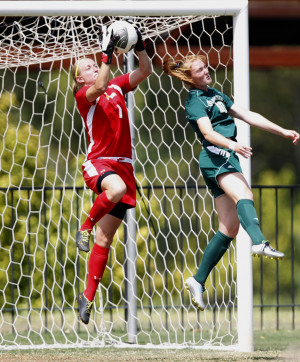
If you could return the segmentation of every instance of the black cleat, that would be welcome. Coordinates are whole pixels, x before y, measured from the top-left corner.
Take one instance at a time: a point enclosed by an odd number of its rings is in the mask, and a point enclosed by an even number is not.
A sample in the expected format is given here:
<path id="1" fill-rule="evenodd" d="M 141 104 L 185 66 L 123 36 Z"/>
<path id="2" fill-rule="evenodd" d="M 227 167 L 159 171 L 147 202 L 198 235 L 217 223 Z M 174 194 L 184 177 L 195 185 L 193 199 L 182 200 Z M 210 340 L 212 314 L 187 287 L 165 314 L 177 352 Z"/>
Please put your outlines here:
<path id="1" fill-rule="evenodd" d="M 89 252 L 90 248 L 89 247 L 90 234 L 91 230 L 87 230 L 87 229 L 85 230 L 81 230 L 77 231 L 76 236 L 76 245 L 78 249 L 82 251 Z"/>
<path id="2" fill-rule="evenodd" d="M 89 301 L 82 292 L 77 296 L 77 300 L 79 309 L 79 317 L 81 321 L 85 324 L 88 324 L 89 322 L 90 315 L 92 306 L 94 301 Z"/>

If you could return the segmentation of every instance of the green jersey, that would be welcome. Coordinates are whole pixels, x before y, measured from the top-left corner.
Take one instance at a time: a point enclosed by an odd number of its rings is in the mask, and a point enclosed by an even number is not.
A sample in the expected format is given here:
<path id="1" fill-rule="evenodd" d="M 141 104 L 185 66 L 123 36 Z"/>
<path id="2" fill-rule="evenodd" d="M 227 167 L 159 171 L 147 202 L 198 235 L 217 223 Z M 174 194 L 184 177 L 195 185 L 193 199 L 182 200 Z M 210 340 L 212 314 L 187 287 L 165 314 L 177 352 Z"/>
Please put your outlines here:
<path id="1" fill-rule="evenodd" d="M 205 139 L 198 127 L 197 122 L 198 118 L 207 117 L 210 119 L 213 129 L 227 138 L 236 139 L 237 131 L 233 118 L 229 116 L 228 111 L 233 104 L 229 97 L 215 89 L 208 87 L 208 91 L 197 89 L 190 90 L 188 97 L 185 103 L 186 116 L 192 127 L 199 137 L 203 148 L 200 154 L 199 163 L 202 175 L 207 185 L 211 190 L 215 198 L 223 195 L 225 191 L 220 188 L 217 178 L 220 174 L 231 172 L 242 172 L 238 157 L 234 151 L 213 145 Z"/>
<path id="2" fill-rule="evenodd" d="M 225 137 L 234 139 L 237 133 L 236 126 L 233 118 L 229 116 L 228 111 L 234 103 L 228 96 L 213 88 L 208 87 L 208 91 L 197 89 L 191 89 L 186 100 L 185 105 L 186 116 L 194 130 L 200 138 L 201 144 L 206 147 L 212 144 L 205 140 L 197 124 L 197 120 L 203 117 L 207 117 L 210 119 L 213 129 Z"/>

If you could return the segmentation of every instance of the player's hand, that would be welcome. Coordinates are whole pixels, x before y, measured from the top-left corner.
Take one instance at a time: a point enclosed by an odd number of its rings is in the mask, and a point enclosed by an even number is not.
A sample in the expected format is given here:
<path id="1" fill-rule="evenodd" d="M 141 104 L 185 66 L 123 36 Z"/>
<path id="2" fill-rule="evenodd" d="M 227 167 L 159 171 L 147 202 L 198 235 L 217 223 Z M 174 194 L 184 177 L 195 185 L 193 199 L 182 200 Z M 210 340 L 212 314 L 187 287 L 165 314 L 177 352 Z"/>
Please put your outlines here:
<path id="1" fill-rule="evenodd" d="M 292 139 L 292 141 L 295 146 L 298 144 L 299 138 L 300 137 L 299 133 L 293 130 L 285 130 L 284 135 L 284 137 Z"/>
<path id="2" fill-rule="evenodd" d="M 135 50 L 139 52 L 145 50 L 145 44 L 142 38 L 142 35 L 139 29 L 135 26 L 135 28 L 137 35 L 137 39 L 138 39 L 136 44 L 135 46 Z"/>
<path id="3" fill-rule="evenodd" d="M 237 142 L 232 142 L 233 146 L 234 147 L 230 147 L 233 151 L 241 155 L 242 156 L 247 159 L 249 158 L 253 155 L 252 151 L 252 147 L 245 146 Z"/>
<path id="4" fill-rule="evenodd" d="M 102 47 L 102 62 L 106 63 L 107 64 L 111 64 L 112 58 L 113 53 L 116 45 L 120 38 L 120 35 L 116 34 L 113 33 L 113 30 L 109 31 L 107 31 L 106 27 L 103 27 L 102 32 L 100 35 L 100 40 Z"/>

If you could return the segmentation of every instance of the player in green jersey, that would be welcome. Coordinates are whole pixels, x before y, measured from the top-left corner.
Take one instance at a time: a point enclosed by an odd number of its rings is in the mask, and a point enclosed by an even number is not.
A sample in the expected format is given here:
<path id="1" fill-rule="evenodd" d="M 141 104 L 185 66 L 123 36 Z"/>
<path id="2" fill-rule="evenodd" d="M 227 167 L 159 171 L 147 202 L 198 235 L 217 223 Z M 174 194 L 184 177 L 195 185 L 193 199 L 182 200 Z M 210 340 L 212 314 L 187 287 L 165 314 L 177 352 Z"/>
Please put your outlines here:
<path id="1" fill-rule="evenodd" d="M 195 275 L 186 280 L 185 284 L 191 294 L 192 299 L 199 309 L 203 310 L 205 306 L 203 299 L 204 285 L 208 275 L 224 254 L 237 234 L 240 223 L 252 239 L 252 254 L 277 259 L 285 257 L 283 253 L 272 248 L 261 231 L 253 201 L 253 194 L 242 172 L 237 154 L 247 158 L 252 157 L 252 148 L 236 141 L 237 131 L 234 118 L 238 118 L 250 125 L 292 140 L 293 144 L 297 145 L 300 134 L 293 130 L 287 130 L 271 122 L 261 115 L 236 105 L 228 96 L 209 86 L 212 81 L 206 63 L 205 55 L 190 55 L 178 61 L 168 58 L 164 63 L 164 72 L 181 80 L 190 88 L 185 105 L 187 119 L 199 137 L 203 148 L 200 154 L 199 163 L 202 174 L 207 185 L 213 193 L 219 221 L 219 229 L 209 243 L 205 250 L 198 270 Z"/>

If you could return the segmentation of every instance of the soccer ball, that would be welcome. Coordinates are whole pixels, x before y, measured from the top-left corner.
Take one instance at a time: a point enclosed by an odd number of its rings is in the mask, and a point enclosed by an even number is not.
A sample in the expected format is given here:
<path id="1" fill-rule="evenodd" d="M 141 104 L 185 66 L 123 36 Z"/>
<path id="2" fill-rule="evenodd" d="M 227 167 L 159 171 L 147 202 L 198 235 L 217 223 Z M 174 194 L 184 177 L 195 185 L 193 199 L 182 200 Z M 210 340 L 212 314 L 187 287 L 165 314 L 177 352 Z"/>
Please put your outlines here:
<path id="1" fill-rule="evenodd" d="M 137 42 L 137 34 L 135 29 L 133 25 L 126 21 L 116 21 L 109 26 L 107 30 L 108 30 L 108 34 L 111 34 L 112 29 L 114 34 L 116 34 L 120 35 L 120 39 L 117 43 L 115 48 L 118 53 L 126 53 L 132 49 L 135 45 Z"/>

